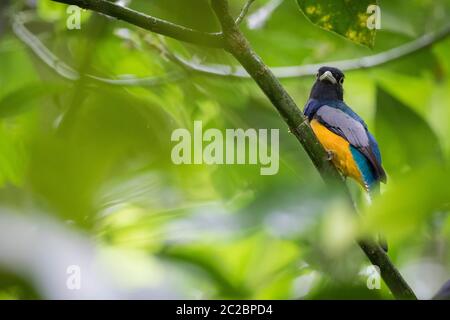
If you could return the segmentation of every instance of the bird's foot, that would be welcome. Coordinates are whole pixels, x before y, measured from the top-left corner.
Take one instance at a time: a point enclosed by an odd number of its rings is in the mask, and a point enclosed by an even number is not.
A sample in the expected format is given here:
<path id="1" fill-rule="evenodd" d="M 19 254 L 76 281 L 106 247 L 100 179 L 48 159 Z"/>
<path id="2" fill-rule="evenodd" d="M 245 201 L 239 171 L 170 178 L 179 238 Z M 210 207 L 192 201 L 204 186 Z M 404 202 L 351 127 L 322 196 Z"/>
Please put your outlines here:
<path id="1" fill-rule="evenodd" d="M 327 153 L 327 157 L 326 159 L 327 161 L 331 161 L 334 157 L 334 153 L 331 151 L 326 151 Z"/>

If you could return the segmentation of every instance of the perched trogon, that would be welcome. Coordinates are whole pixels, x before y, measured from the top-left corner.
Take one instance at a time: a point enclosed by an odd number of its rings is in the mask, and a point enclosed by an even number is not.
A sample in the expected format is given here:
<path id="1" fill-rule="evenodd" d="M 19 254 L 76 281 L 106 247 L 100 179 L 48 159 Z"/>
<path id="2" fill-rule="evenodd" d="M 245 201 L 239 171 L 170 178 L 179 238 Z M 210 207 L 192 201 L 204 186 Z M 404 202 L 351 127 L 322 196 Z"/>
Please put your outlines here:
<path id="1" fill-rule="evenodd" d="M 343 100 L 343 85 L 345 76 L 342 71 L 336 68 L 323 66 L 319 69 L 316 75 L 316 80 L 312 88 L 308 102 L 305 106 L 304 113 L 310 123 L 311 127 L 318 139 L 330 156 L 334 164 L 344 177 L 350 177 L 356 180 L 370 195 L 378 190 L 380 182 L 386 182 L 386 175 L 382 165 L 381 154 L 377 143 L 374 137 L 369 131 L 366 124 Z M 380 239 L 380 243 L 387 251 L 387 245 Z"/>

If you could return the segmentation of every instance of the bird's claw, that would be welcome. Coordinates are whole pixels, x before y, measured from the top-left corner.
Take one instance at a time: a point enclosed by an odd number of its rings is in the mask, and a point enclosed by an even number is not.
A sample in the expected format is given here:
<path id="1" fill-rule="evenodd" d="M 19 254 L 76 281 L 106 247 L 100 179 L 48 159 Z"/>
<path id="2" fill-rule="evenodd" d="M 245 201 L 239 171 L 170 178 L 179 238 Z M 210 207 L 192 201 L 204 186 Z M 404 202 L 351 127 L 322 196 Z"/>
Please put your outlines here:
<path id="1" fill-rule="evenodd" d="M 331 161 L 333 159 L 334 155 L 335 154 L 331 151 L 325 151 L 327 152 L 327 156 L 326 160 L 329 161 Z"/>

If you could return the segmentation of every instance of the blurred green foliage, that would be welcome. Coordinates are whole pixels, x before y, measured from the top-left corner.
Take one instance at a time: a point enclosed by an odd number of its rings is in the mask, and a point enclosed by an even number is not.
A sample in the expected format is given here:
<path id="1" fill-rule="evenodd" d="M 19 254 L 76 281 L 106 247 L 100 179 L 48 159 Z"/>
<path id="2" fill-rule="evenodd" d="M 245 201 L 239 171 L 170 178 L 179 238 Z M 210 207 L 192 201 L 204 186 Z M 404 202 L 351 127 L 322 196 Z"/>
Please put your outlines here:
<path id="1" fill-rule="evenodd" d="M 84 233 L 101 249 L 116 252 L 115 268 L 123 271 L 132 263 L 137 270 L 145 269 L 154 258 L 183 274 L 178 286 L 191 297 L 212 298 L 308 299 L 323 298 L 392 298 L 385 285 L 376 291 L 368 290 L 359 271 L 369 263 L 352 240 L 356 234 L 381 230 L 388 236 L 391 257 L 400 270 L 407 272 L 410 266 L 426 259 L 448 271 L 450 266 L 449 168 L 450 144 L 450 38 L 417 53 L 370 70 L 346 72 L 345 100 L 367 123 L 378 139 L 389 178 L 383 193 L 366 212 L 362 222 L 349 215 L 345 203 L 328 192 L 313 165 L 271 105 L 252 81 L 192 74 L 163 57 L 148 43 L 162 41 L 170 50 L 186 58 L 209 63 L 236 64 L 230 56 L 219 50 L 207 49 L 158 37 L 119 21 L 82 10 L 81 30 L 67 30 L 65 6 L 44 0 L 36 1 L 16 1 L 8 7 L 11 18 L 20 11 L 29 10 L 38 18 L 26 25 L 62 62 L 83 73 L 106 77 L 162 77 L 173 73 L 183 75 L 177 80 L 167 79 L 155 85 L 141 86 L 112 86 L 84 76 L 74 82 L 63 78 L 41 61 L 14 33 L 10 26 L 0 31 L 0 197 L 3 208 L 14 208 L 23 215 L 44 212 Z M 285 0 L 259 28 L 251 29 L 243 22 L 242 27 L 254 48 L 269 66 L 300 65 L 360 57 L 395 47 L 446 25 L 450 11 L 450 0 L 381 1 L 382 27 L 375 36 L 371 31 L 357 42 L 373 46 L 372 50 L 314 25 L 299 11 L 297 1 Z M 170 160 L 172 130 L 182 127 L 191 129 L 194 120 L 201 120 L 207 128 L 280 128 L 280 172 L 273 176 L 259 176 L 259 167 L 248 165 L 174 165 Z M 170 21 L 205 31 L 217 31 L 219 26 L 206 0 L 132 0 L 130 7 Z M 0 279 L 0 298 L 45 298 L 45 294 L 25 277 L 2 273 Z M 301 108 L 307 100 L 313 76 L 281 81 Z M 421 284 L 420 275 L 407 273 L 406 278 L 420 295 L 431 287 L 435 292 L 445 278 Z M 137 271 L 121 279 L 127 285 L 148 273 Z M 316 23 L 326 14 L 334 14 L 338 2 L 320 1 L 329 4 L 334 12 L 317 13 Z M 238 14 L 245 1 L 231 0 L 233 15 Z M 250 15 L 264 6 L 268 1 L 255 1 Z M 353 25 L 355 20 L 336 17 L 338 24 Z M 310 1 L 298 1 L 307 14 Z M 345 28 L 332 24 L 331 29 L 341 34 Z M 158 279 L 160 269 L 146 270 Z"/>

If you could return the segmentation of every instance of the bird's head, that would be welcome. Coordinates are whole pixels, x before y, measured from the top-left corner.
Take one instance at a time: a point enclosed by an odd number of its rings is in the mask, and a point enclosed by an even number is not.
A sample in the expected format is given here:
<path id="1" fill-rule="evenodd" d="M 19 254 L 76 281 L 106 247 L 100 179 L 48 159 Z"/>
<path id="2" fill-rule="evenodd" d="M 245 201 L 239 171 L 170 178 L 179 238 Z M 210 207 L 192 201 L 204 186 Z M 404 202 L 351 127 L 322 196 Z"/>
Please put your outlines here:
<path id="1" fill-rule="evenodd" d="M 316 80 L 311 91 L 310 98 L 314 99 L 323 100 L 343 100 L 343 85 L 345 76 L 342 71 L 338 69 L 333 67 L 323 66 L 318 71 L 316 75 Z"/>

